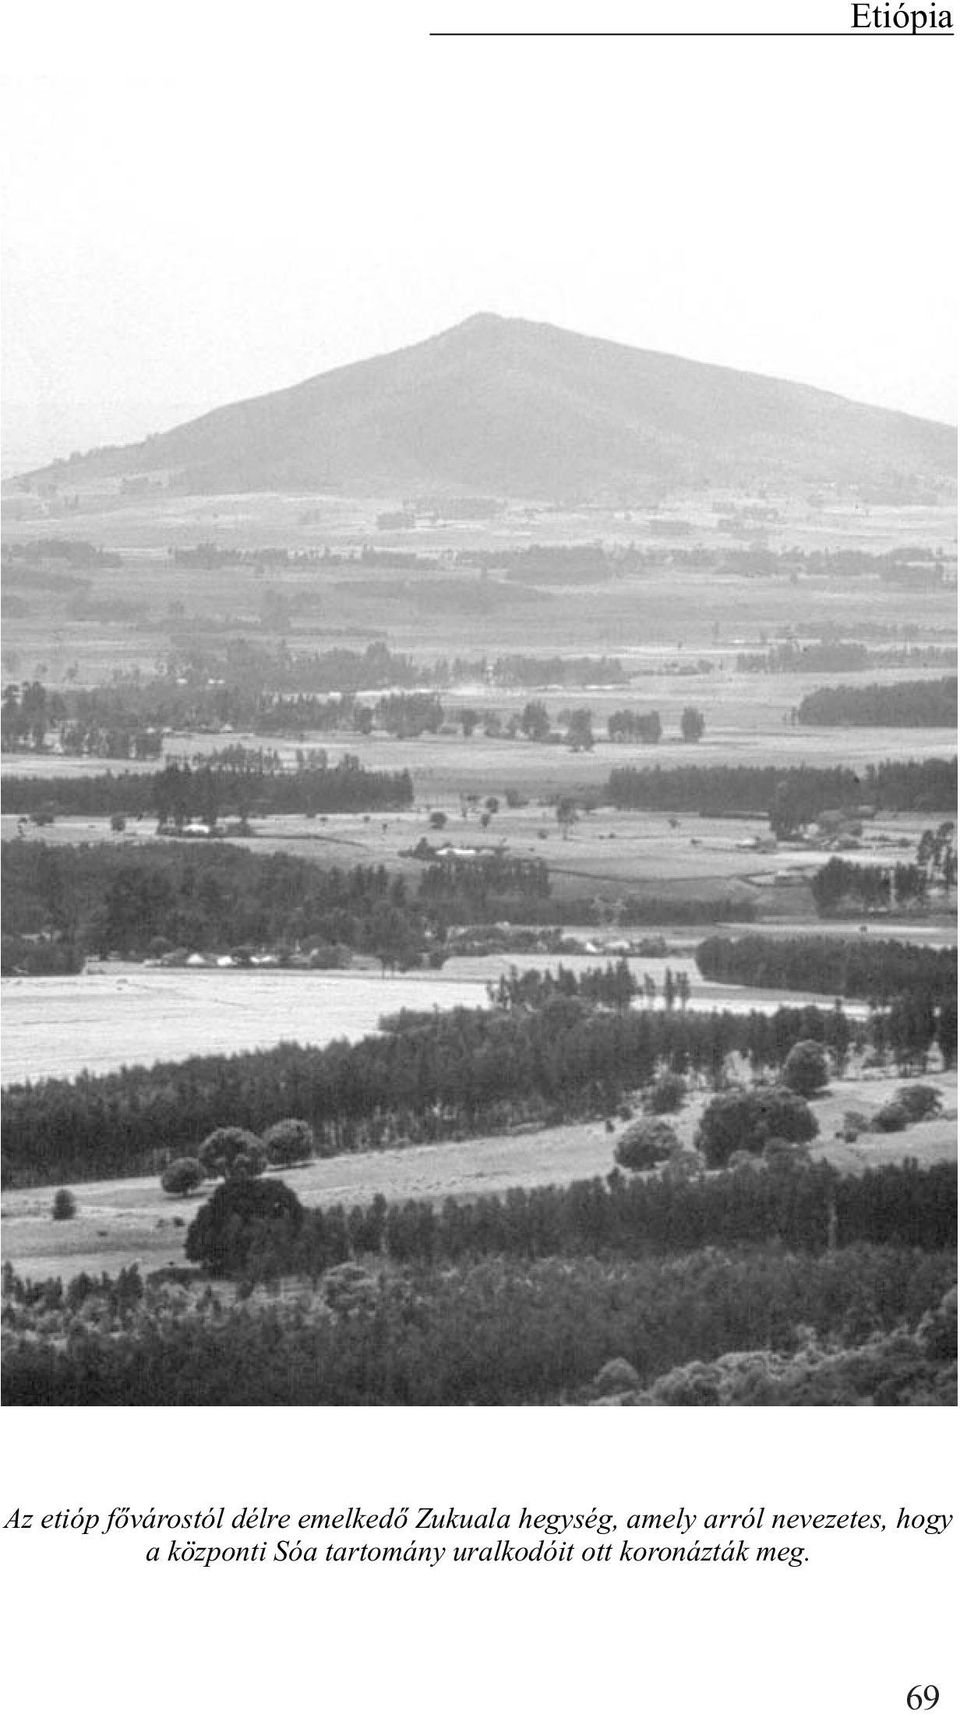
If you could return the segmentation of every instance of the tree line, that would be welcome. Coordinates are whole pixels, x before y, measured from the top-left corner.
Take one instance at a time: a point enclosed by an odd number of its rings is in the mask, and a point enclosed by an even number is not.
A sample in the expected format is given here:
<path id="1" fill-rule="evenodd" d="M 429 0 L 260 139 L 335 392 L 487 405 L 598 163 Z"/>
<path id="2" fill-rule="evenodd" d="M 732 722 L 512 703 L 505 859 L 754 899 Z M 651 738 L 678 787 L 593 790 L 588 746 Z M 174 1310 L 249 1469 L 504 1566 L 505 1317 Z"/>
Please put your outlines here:
<path id="1" fill-rule="evenodd" d="M 618 808 L 673 812 L 692 811 L 706 815 L 771 814 L 776 804 L 792 827 L 813 822 L 823 810 L 869 804 L 885 811 L 955 812 L 957 803 L 957 761 L 929 758 L 922 761 L 891 761 L 867 765 L 859 773 L 848 767 L 771 767 L 686 765 L 673 768 L 620 768 L 612 770 L 604 792 L 605 801 Z"/>
<path id="2" fill-rule="evenodd" d="M 285 854 L 260 855 L 232 845 L 198 846 L 158 843 L 136 848 L 104 845 L 62 846 L 4 841 L 0 851 L 4 974 L 30 966 L 30 957 L 47 947 L 57 970 L 57 951 L 68 969 L 82 967 L 83 957 L 119 952 L 133 958 L 162 956 L 178 948 L 216 953 L 239 949 L 345 948 L 388 957 L 404 945 L 417 958 L 437 943 L 428 919 L 401 877 L 390 877 L 384 867 L 325 868 Z"/>
<path id="3" fill-rule="evenodd" d="M 16 815 L 156 815 L 159 821 L 179 828 L 192 819 L 213 826 L 220 817 L 277 814 L 324 815 L 409 808 L 414 798 L 413 782 L 407 769 L 395 773 L 363 769 L 354 757 L 345 756 L 334 768 L 309 767 L 281 773 L 266 765 L 259 769 L 173 761 L 154 773 L 109 772 L 99 775 L 13 778 L 4 782 L 4 811 Z"/>
<path id="4" fill-rule="evenodd" d="M 957 678 L 945 677 L 940 679 L 857 686 L 840 685 L 817 689 L 803 698 L 797 710 L 798 722 L 805 725 L 839 726 L 940 727 L 955 728 L 957 720 Z"/>
<path id="5" fill-rule="evenodd" d="M 389 1203 L 380 1195 L 365 1205 L 304 1210 L 294 1219 L 285 1204 L 273 1219 L 245 1223 L 233 1211 L 258 1200 L 258 1185 L 226 1183 L 201 1207 L 186 1238 L 186 1257 L 220 1274 L 316 1277 L 346 1261 L 376 1254 L 403 1265 L 474 1262 L 491 1255 L 532 1261 L 554 1256 L 633 1257 L 778 1241 L 790 1250 L 813 1254 L 853 1244 L 880 1244 L 932 1251 L 953 1249 L 957 1240 L 957 1181 L 949 1162 L 921 1171 L 914 1161 L 849 1175 L 824 1163 L 797 1171 L 733 1170 L 691 1179 L 667 1174 L 626 1176 L 620 1172 L 559 1187 L 512 1188 L 504 1195 L 484 1195 L 466 1202 L 448 1196 L 440 1207 L 426 1199 Z"/>
<path id="6" fill-rule="evenodd" d="M 885 668 L 911 668 L 934 667 L 942 669 L 955 668 L 957 664 L 957 647 L 948 645 L 905 643 L 880 647 L 854 642 L 823 639 L 819 642 L 801 645 L 793 639 L 773 645 L 765 652 L 739 653 L 736 658 L 736 670 L 747 673 L 838 672 L 863 672 Z"/>
<path id="7" fill-rule="evenodd" d="M 740 983 L 753 988 L 784 988 L 864 1000 L 875 1006 L 888 1006 L 897 996 L 917 994 L 940 1007 L 955 1000 L 957 981 L 957 949 L 908 945 L 897 940 L 808 935 L 785 937 L 750 934 L 737 938 L 714 936 L 703 941 L 694 954 L 701 974 L 711 981 Z"/>
<path id="8" fill-rule="evenodd" d="M 593 1010 L 579 1000 L 561 997 L 531 1012 L 461 1008 L 438 1014 L 420 1027 L 314 1048 L 285 1043 L 269 1050 L 191 1058 L 180 1062 L 11 1086 L 1 1094 L 5 1169 L 12 1184 L 50 1183 L 157 1172 L 173 1157 L 195 1156 L 202 1140 L 219 1127 L 239 1126 L 259 1133 L 295 1112 L 313 1128 L 321 1155 L 398 1145 L 453 1140 L 508 1130 L 517 1123 L 556 1124 L 611 1114 L 666 1069 L 723 1088 L 734 1054 L 747 1061 L 755 1078 L 780 1071 L 798 1040 L 823 1042 L 841 1069 L 854 1045 L 865 1043 L 866 1031 L 837 1008 L 780 1008 L 775 1014 L 636 1009 L 620 1013 Z M 923 1037 L 910 1043 L 911 1062 L 924 1065 L 937 1034 L 937 1018 L 926 1012 Z M 878 1057 L 893 1048 L 877 1042 Z"/>
<path id="9" fill-rule="evenodd" d="M 832 857 L 811 879 L 810 886 L 815 906 L 821 917 L 852 913 L 888 912 L 893 904 L 904 910 L 926 903 L 930 881 L 930 869 L 922 863 L 899 863 L 884 865 L 851 862 L 839 857 Z M 941 872 L 941 878 L 948 885 L 955 885 L 955 853 Z"/>
<path id="10" fill-rule="evenodd" d="M 634 974 L 625 957 L 604 966 L 575 971 L 560 964 L 556 973 L 532 969 L 520 972 L 515 966 L 487 988 L 491 1003 L 501 1010 L 541 1008 L 558 998 L 585 1000 L 588 1004 L 621 1012 L 628 1010 L 638 996 L 642 995 L 647 1005 L 653 1005 L 661 994 L 655 978 L 648 972 L 640 976 Z M 662 997 L 665 1010 L 670 1013 L 678 1004 L 682 1012 L 689 1002 L 691 993 L 689 976 L 684 970 L 675 974 L 668 965 L 663 976 Z"/>

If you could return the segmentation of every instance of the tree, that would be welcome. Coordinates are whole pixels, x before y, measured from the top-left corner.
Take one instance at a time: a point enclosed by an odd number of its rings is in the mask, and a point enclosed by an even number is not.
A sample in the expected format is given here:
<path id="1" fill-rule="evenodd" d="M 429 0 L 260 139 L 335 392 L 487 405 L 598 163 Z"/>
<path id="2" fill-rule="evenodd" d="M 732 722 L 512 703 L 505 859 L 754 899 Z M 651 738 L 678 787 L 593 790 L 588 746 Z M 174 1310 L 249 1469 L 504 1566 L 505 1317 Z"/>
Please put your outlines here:
<path id="1" fill-rule="evenodd" d="M 228 1179 L 199 1210 L 187 1232 L 185 1250 L 187 1260 L 199 1264 L 207 1272 L 216 1276 L 230 1275 L 242 1271 L 254 1249 L 272 1245 L 283 1250 L 303 1225 L 304 1210 L 297 1196 L 283 1181 L 275 1179 Z"/>
<path id="2" fill-rule="evenodd" d="M 696 708 L 689 706 L 683 709 L 681 717 L 681 733 L 684 743 L 697 743 L 702 738 L 706 724 L 704 715 Z"/>
<path id="3" fill-rule="evenodd" d="M 709 1167 L 724 1167 L 735 1152 L 760 1153 L 768 1140 L 777 1137 L 789 1143 L 808 1142 L 818 1133 L 819 1126 L 815 1115 L 803 1099 L 791 1091 L 777 1087 L 769 1090 L 733 1090 L 717 1095 L 709 1102 L 702 1115 L 697 1141 Z"/>
<path id="4" fill-rule="evenodd" d="M 249 1166 L 258 1159 L 261 1163 L 255 1171 L 262 1172 L 265 1162 L 265 1153 L 257 1134 L 240 1127 L 220 1127 L 211 1132 L 201 1145 L 198 1154 L 199 1164 L 207 1176 L 228 1178 L 250 1176 Z"/>
<path id="5" fill-rule="evenodd" d="M 311 1158 L 316 1146 L 316 1138 L 312 1127 L 306 1121 L 294 1118 L 279 1121 L 267 1129 L 260 1140 L 266 1149 L 270 1164 L 280 1166 L 293 1165 Z"/>
<path id="6" fill-rule="evenodd" d="M 568 797 L 563 797 L 558 801 L 555 812 L 557 821 L 564 839 L 568 839 L 570 830 L 580 817 L 575 801 Z"/>
<path id="7" fill-rule="evenodd" d="M 957 1004 L 954 998 L 941 1003 L 936 1022 L 936 1042 L 942 1056 L 945 1069 L 952 1069 L 957 1063 Z"/>
<path id="8" fill-rule="evenodd" d="M 921 1122 L 934 1117 L 940 1112 L 942 1105 L 942 1097 L 940 1091 L 933 1086 L 916 1083 L 911 1083 L 900 1087 L 895 1094 L 894 1099 L 907 1113 L 909 1123 Z"/>
<path id="9" fill-rule="evenodd" d="M 477 710 L 470 708 L 464 708 L 459 711 L 458 717 L 462 730 L 464 738 L 470 738 L 480 721 L 480 715 Z"/>
<path id="10" fill-rule="evenodd" d="M 680 1147 L 675 1131 L 667 1122 L 661 1119 L 643 1119 L 630 1126 L 619 1138 L 614 1151 L 617 1165 L 632 1171 L 646 1171 L 658 1166 L 678 1152 Z"/>
<path id="11" fill-rule="evenodd" d="M 791 1049 L 783 1066 L 782 1083 L 795 1093 L 808 1099 L 827 1087 L 829 1080 L 829 1067 L 827 1055 L 820 1043 L 810 1040 L 800 1040 Z"/>
<path id="12" fill-rule="evenodd" d="M 520 729 L 527 738 L 535 742 L 543 742 L 549 735 L 551 729 L 550 718 L 543 702 L 536 701 L 526 704 L 520 719 Z"/>
<path id="13" fill-rule="evenodd" d="M 191 1194 L 204 1181 L 205 1173 L 198 1159 L 191 1157 L 180 1157 L 169 1163 L 161 1175 L 161 1187 L 167 1195 L 185 1197 Z"/>
<path id="14" fill-rule="evenodd" d="M 447 824 L 447 814 L 439 809 L 431 812 L 429 819 L 429 826 L 436 831 L 441 831 Z"/>
<path id="15" fill-rule="evenodd" d="M 110 823 L 111 831 L 119 834 L 124 832 L 126 828 L 126 818 L 121 812 L 116 812 L 110 816 Z"/>
<path id="16" fill-rule="evenodd" d="M 573 710 L 570 716 L 568 727 L 567 742 L 573 751 L 592 750 L 595 742 L 592 727 L 592 714 L 589 708 L 581 707 Z"/>
<path id="17" fill-rule="evenodd" d="M 852 1029 L 839 998 L 835 1004 L 825 1023 L 824 1040 L 833 1058 L 835 1074 L 842 1077 L 845 1073 L 852 1040 Z"/>
<path id="18" fill-rule="evenodd" d="M 799 831 L 802 825 L 802 818 L 798 807 L 792 796 L 789 785 L 786 781 L 781 781 L 776 786 L 769 812 L 769 823 L 771 832 L 779 840 L 787 840 L 793 838 Z M 815 878 L 817 882 L 824 873 L 822 869 Z"/>
<path id="19" fill-rule="evenodd" d="M 874 1112 L 870 1124 L 870 1130 L 878 1132 L 897 1132 L 906 1129 L 910 1121 L 907 1109 L 897 1100 L 892 1100 L 879 1108 Z"/>
<path id="20" fill-rule="evenodd" d="M 66 1221 L 75 1217 L 77 1210 L 76 1200 L 68 1189 L 62 1188 L 56 1191 L 51 1208 L 51 1218 L 56 1221 Z"/>

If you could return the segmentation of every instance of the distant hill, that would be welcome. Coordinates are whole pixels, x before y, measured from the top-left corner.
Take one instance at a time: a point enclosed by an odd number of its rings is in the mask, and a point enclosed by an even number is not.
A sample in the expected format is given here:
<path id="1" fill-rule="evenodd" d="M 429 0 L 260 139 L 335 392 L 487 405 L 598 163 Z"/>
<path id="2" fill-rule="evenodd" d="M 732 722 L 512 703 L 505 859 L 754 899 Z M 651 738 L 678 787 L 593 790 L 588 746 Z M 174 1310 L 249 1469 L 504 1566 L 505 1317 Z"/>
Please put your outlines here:
<path id="1" fill-rule="evenodd" d="M 948 426 L 853 402 L 811 387 L 628 347 L 531 322 L 482 313 L 420 344 L 327 372 L 293 387 L 228 406 L 133 446 L 92 452 L 68 462 L 70 484 L 165 473 L 190 492 L 217 493 L 257 490 L 343 491 L 380 495 L 467 492 L 522 498 L 620 499 L 641 496 L 652 487 L 765 483 L 782 490 L 812 483 L 889 484 L 904 491 L 952 475 L 956 461 L 956 432 Z M 63 477 L 62 463 L 40 474 Z"/>

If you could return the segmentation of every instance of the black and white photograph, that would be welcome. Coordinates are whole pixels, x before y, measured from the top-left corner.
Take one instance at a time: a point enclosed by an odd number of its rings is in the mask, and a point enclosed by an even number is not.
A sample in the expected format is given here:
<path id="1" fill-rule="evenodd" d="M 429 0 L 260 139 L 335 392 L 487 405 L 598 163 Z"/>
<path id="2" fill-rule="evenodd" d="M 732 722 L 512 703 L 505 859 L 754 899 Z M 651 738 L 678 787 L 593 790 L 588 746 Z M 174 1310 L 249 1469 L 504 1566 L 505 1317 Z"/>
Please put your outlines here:
<path id="1" fill-rule="evenodd" d="M 947 1407 L 956 1405 L 957 922 L 957 491 L 954 44 L 949 12 L 834 5 L 737 7 L 491 8 L 435 4 L 207 25 L 179 8 L 136 26 L 117 11 L 113 64 L 83 44 L 82 20 L 12 39 L 2 82 L 2 1231 L 3 1407 Z"/>

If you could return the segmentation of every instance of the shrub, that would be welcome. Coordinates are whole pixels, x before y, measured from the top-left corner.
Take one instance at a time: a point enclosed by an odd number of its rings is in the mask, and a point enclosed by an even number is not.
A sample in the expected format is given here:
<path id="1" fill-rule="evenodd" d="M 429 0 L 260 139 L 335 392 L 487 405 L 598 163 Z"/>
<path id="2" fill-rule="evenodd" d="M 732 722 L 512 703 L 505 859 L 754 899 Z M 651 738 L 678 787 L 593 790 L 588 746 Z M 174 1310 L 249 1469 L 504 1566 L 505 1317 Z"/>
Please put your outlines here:
<path id="1" fill-rule="evenodd" d="M 898 1088 L 894 1097 L 895 1104 L 903 1108 L 907 1115 L 908 1123 L 920 1122 L 936 1115 L 942 1107 L 942 1098 L 940 1092 L 933 1086 L 918 1083 L 904 1085 Z"/>
<path id="2" fill-rule="evenodd" d="M 638 1390 L 641 1384 L 639 1374 L 632 1364 L 622 1357 L 618 1357 L 607 1360 L 593 1379 L 592 1391 L 599 1397 L 612 1396 Z"/>
<path id="3" fill-rule="evenodd" d="M 311 1126 L 301 1119 L 291 1118 L 277 1122 L 264 1132 L 261 1141 L 266 1150 L 268 1160 L 271 1165 L 288 1166 L 309 1159 L 313 1152 L 316 1144 L 315 1134 Z"/>
<path id="4" fill-rule="evenodd" d="M 907 1110 L 898 1100 L 894 1100 L 877 1109 L 874 1114 L 869 1128 L 875 1132 L 898 1132 L 906 1129 L 909 1122 Z"/>
<path id="5" fill-rule="evenodd" d="M 821 1044 L 810 1040 L 800 1040 L 790 1050 L 783 1068 L 782 1079 L 784 1086 L 796 1094 L 808 1098 L 825 1089 L 829 1081 L 829 1064 L 826 1052 Z"/>
<path id="6" fill-rule="evenodd" d="M 208 1177 L 231 1177 L 236 1175 L 239 1161 L 247 1162 L 263 1154 L 260 1140 L 253 1132 L 240 1127 L 220 1127 L 210 1133 L 201 1145 L 198 1154 L 199 1163 Z M 261 1164 L 259 1171 L 264 1171 Z"/>
<path id="7" fill-rule="evenodd" d="M 678 1111 L 682 1107 L 687 1091 L 686 1080 L 678 1074 L 667 1072 L 656 1079 L 644 1096 L 644 1106 L 650 1113 L 659 1114 Z"/>
<path id="8" fill-rule="evenodd" d="M 870 1129 L 870 1117 L 860 1110 L 851 1109 L 844 1112 L 841 1131 L 841 1135 L 844 1141 L 849 1142 L 855 1141 L 857 1136 Z"/>
<path id="9" fill-rule="evenodd" d="M 819 1130 L 817 1119 L 805 1101 L 795 1093 L 780 1086 L 772 1089 L 734 1090 L 713 1097 L 703 1112 L 697 1139 L 709 1167 L 723 1167 L 737 1150 L 758 1155 L 769 1139 L 776 1137 L 792 1143 L 809 1141 Z"/>
<path id="10" fill-rule="evenodd" d="M 198 1264 L 209 1273 L 221 1276 L 243 1271 L 254 1249 L 267 1249 L 273 1242 L 283 1249 L 302 1224 L 304 1211 L 295 1193 L 280 1180 L 227 1179 L 199 1210 L 187 1232 L 185 1250 L 187 1260 Z"/>
<path id="11" fill-rule="evenodd" d="M 622 1134 L 617 1143 L 614 1151 L 617 1164 L 632 1171 L 646 1171 L 671 1158 L 680 1148 L 674 1129 L 662 1119 L 648 1119 L 639 1121 Z"/>
<path id="12" fill-rule="evenodd" d="M 168 1195 L 185 1197 L 198 1188 L 205 1178 L 204 1171 L 198 1159 L 191 1157 L 181 1157 L 169 1163 L 161 1175 L 161 1187 Z"/>
<path id="13" fill-rule="evenodd" d="M 51 1218 L 56 1221 L 65 1221 L 75 1217 L 77 1210 L 76 1199 L 68 1189 L 62 1188 L 55 1193 L 51 1209 Z"/>

